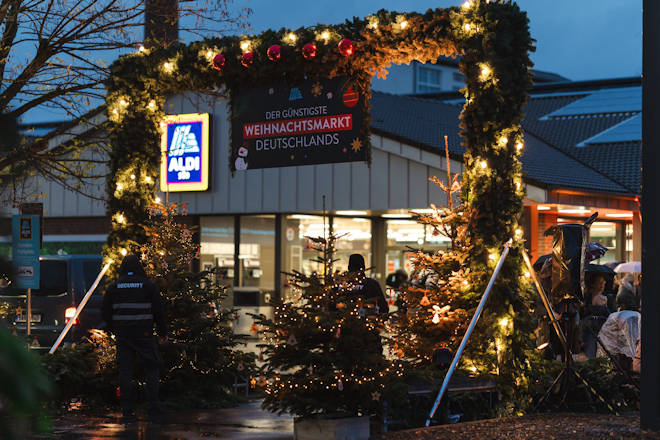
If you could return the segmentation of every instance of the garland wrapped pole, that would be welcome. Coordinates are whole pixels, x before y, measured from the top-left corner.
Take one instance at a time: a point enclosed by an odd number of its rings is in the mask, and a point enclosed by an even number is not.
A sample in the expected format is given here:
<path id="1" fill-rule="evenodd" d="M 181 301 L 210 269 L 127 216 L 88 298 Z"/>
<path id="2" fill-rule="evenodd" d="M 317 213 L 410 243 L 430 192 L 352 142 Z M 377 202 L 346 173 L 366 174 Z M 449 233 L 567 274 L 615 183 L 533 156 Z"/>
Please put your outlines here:
<path id="1" fill-rule="evenodd" d="M 472 244 L 467 264 L 471 274 L 468 289 L 477 302 L 499 257 L 499 246 L 513 236 L 515 241 L 491 292 L 492 299 L 475 331 L 470 350 L 482 359 L 482 372 L 499 374 L 505 395 L 514 395 L 514 388 L 526 385 L 527 356 L 533 348 L 533 329 L 521 260 L 522 234 L 519 224 L 522 214 L 523 185 L 519 158 L 523 151 L 522 112 L 531 83 L 529 51 L 534 50 L 526 15 L 511 1 L 474 0 L 457 7 L 429 10 L 425 13 L 399 13 L 382 10 L 364 19 L 355 18 L 338 25 L 266 31 L 258 35 L 209 39 L 185 45 L 174 44 L 164 48 L 144 49 L 123 57 L 112 65 L 107 83 L 107 112 L 112 126 L 110 140 L 111 146 L 107 184 L 109 215 L 113 221 L 104 254 L 109 258 L 119 260 L 123 254 L 139 249 L 148 239 L 142 227 L 156 195 L 160 157 L 159 139 L 166 97 L 192 91 L 224 96 L 230 104 L 239 91 L 263 85 L 285 82 L 291 86 L 307 80 L 347 77 L 360 95 L 365 115 L 361 133 L 368 153 L 370 133 L 369 102 L 371 77 L 385 77 L 390 63 L 435 62 L 439 56 L 460 56 L 459 69 L 465 75 L 466 86 L 463 90 L 466 100 L 460 119 L 465 148 L 464 161 L 463 197 L 470 210 L 468 230 Z M 233 160 L 237 154 L 234 146 L 229 153 Z"/>

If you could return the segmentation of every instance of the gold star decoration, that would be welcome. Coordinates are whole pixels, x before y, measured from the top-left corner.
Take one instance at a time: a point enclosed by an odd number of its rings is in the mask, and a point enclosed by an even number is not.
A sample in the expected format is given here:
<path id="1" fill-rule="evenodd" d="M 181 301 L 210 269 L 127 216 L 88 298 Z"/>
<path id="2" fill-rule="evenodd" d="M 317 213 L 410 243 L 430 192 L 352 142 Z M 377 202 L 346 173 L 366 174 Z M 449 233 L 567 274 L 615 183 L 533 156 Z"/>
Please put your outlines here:
<path id="1" fill-rule="evenodd" d="M 351 146 L 352 150 L 356 153 L 362 148 L 362 142 L 357 138 L 356 138 L 352 141 Z"/>
<path id="2" fill-rule="evenodd" d="M 321 94 L 323 90 L 323 86 L 318 82 L 315 82 L 312 87 L 311 92 L 314 97 L 319 97 Z"/>
<path id="3" fill-rule="evenodd" d="M 379 401 L 381 396 L 381 394 L 377 391 L 375 391 L 371 393 L 371 396 L 372 400 L 377 401 Z"/>

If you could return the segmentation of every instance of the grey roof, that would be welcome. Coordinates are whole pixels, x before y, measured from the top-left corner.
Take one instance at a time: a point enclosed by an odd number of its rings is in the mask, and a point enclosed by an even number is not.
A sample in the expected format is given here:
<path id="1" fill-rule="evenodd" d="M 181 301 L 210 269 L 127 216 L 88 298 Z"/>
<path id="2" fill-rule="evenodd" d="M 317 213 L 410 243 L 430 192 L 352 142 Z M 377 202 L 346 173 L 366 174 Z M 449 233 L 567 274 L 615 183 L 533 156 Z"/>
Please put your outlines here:
<path id="1" fill-rule="evenodd" d="M 458 132 L 460 106 L 447 104 L 437 100 L 373 92 L 372 99 L 372 129 L 376 132 L 419 146 L 444 151 L 443 135 L 448 134 L 450 152 L 455 156 L 461 156 L 464 151 Z M 628 189 L 608 176 L 566 154 L 561 150 L 552 146 L 529 131 L 525 136 L 525 152 L 522 159 L 523 170 L 528 180 L 553 187 L 560 187 L 608 192 L 629 193 Z M 565 96 L 558 101 L 545 101 L 543 111 L 549 112 L 578 98 Z"/>
<path id="2" fill-rule="evenodd" d="M 535 69 L 530 69 L 535 83 L 544 83 L 563 82 L 570 81 L 564 77 L 559 74 L 552 72 L 543 71 Z M 439 56 L 435 64 L 441 64 L 454 67 L 458 66 L 460 58 L 460 55 L 455 57 Z"/>
<path id="3" fill-rule="evenodd" d="M 522 125 L 526 132 L 534 135 L 578 161 L 606 176 L 626 188 L 628 194 L 641 194 L 641 80 L 636 78 L 626 80 L 620 79 L 609 82 L 602 81 L 557 85 L 548 93 L 547 87 L 534 89 L 526 109 L 526 117 Z"/>

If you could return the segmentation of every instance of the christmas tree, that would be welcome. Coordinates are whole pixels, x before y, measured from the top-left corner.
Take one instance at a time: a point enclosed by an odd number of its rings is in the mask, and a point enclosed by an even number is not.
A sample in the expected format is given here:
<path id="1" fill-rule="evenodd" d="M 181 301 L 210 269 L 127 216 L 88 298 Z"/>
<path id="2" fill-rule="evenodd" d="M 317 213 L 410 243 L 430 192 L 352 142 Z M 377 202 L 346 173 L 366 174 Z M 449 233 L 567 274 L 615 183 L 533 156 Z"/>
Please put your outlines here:
<path id="1" fill-rule="evenodd" d="M 413 261 L 416 283 L 400 293 L 399 300 L 401 307 L 392 325 L 392 329 L 395 335 L 397 353 L 411 360 L 413 366 L 425 369 L 431 366 L 433 352 L 437 349 L 445 347 L 456 349 L 469 323 L 471 315 L 479 300 L 470 289 L 470 272 L 466 264 L 469 257 L 470 245 L 466 227 L 467 207 L 461 203 L 455 204 L 453 200 L 454 193 L 461 190 L 457 175 L 446 185 L 436 177 L 431 179 L 447 193 L 448 206 L 444 208 L 438 208 L 432 204 L 432 214 L 417 214 L 417 221 L 431 227 L 433 235 L 442 235 L 450 239 L 450 248 L 432 253 L 418 251 Z"/>
<path id="2" fill-rule="evenodd" d="M 477 248 L 472 222 L 477 215 L 473 204 L 464 202 L 460 195 L 465 193 L 458 175 L 451 177 L 447 147 L 447 184 L 436 177 L 431 179 L 447 194 L 447 205 L 441 208 L 431 205 L 432 213 L 417 215 L 418 221 L 431 227 L 434 234 L 449 238 L 450 248 L 430 253 L 418 250 L 414 263 L 417 283 L 400 294 L 402 309 L 392 327 L 397 351 L 410 360 L 415 370 L 444 377 L 445 371 L 432 368 L 432 357 L 435 350 L 445 347 L 455 354 L 483 294 L 483 287 L 492 274 L 500 255 L 494 251 L 488 256 L 489 264 L 479 264 L 479 258 L 483 250 Z M 508 289 L 511 299 L 503 304 L 493 297 L 489 299 L 464 352 L 459 368 L 471 375 L 489 376 L 497 380 L 499 387 L 507 394 L 525 394 L 525 386 L 530 384 L 524 379 L 534 353 L 529 349 L 534 324 L 529 308 L 531 304 L 526 283 L 512 284 L 512 279 L 520 282 L 520 278 L 512 277 L 505 267 L 497 281 L 497 287 Z M 509 268 L 520 263 L 518 249 L 514 246 L 509 257 Z"/>
<path id="3" fill-rule="evenodd" d="M 199 256 L 199 245 L 195 243 L 191 228 L 177 221 L 177 216 L 186 214 L 185 205 L 181 211 L 173 204 L 168 206 L 153 204 L 145 230 L 149 240 L 141 250 L 147 274 L 159 287 L 164 300 L 168 318 L 170 343 L 162 347 L 165 364 L 161 375 L 163 396 L 186 406 L 214 406 L 222 403 L 222 399 L 227 397 L 236 379 L 242 380 L 249 377 L 254 367 L 254 354 L 238 351 L 235 347 L 241 343 L 241 338 L 233 333 L 230 323 L 234 315 L 234 310 L 220 308 L 225 295 L 225 287 L 216 283 L 213 271 L 193 272 L 192 267 L 193 260 Z"/>
<path id="4" fill-rule="evenodd" d="M 290 284 L 299 297 L 291 301 L 274 303 L 274 317 L 269 319 L 262 315 L 255 315 L 255 324 L 267 344 L 262 344 L 264 359 L 262 374 L 257 383 L 264 388 L 265 396 L 263 407 L 274 412 L 287 412 L 304 418 L 320 414 L 368 415 L 378 413 L 392 388 L 387 386 L 388 382 L 402 373 L 400 365 L 395 365 L 384 356 L 379 331 L 382 327 L 382 318 L 374 305 L 352 293 L 363 274 L 350 274 L 333 275 L 333 256 L 337 237 L 331 234 L 328 238 L 310 238 L 319 254 L 316 260 L 323 269 L 323 273 L 305 274 L 298 272 L 288 274 Z"/>

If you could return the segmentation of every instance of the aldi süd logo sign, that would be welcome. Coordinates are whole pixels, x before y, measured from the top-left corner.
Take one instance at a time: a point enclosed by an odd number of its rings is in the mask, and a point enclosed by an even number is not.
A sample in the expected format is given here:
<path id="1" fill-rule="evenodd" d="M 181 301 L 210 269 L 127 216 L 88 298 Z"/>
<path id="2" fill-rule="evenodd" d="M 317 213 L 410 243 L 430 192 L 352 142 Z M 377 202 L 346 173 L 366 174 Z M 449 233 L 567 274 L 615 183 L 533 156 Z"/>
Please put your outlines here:
<path id="1" fill-rule="evenodd" d="M 209 175 L 209 114 L 184 114 L 180 115 L 167 115 L 164 120 L 166 126 L 161 138 L 161 191 L 204 191 L 208 189 Z"/>

